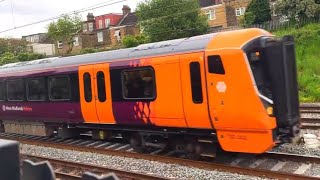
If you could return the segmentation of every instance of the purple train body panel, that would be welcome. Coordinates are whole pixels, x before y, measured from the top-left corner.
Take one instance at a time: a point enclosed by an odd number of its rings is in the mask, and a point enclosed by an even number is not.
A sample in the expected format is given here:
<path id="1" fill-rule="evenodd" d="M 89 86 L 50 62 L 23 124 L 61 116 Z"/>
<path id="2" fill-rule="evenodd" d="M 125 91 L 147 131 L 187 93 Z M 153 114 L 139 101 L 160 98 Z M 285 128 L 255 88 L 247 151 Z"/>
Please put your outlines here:
<path id="1" fill-rule="evenodd" d="M 32 121 L 51 122 L 74 123 L 80 123 L 84 122 L 82 117 L 80 104 L 77 102 L 1 102 L 0 105 L 1 109 L 0 114 L 2 120 L 15 120 Z"/>

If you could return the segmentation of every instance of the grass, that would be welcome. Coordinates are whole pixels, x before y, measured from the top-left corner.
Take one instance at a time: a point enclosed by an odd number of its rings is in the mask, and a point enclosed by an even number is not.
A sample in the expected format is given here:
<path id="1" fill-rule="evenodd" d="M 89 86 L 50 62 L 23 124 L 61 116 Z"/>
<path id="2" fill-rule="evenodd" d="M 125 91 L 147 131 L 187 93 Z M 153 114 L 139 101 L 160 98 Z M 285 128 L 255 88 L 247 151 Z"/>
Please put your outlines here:
<path id="1" fill-rule="evenodd" d="M 277 31 L 272 33 L 278 36 L 288 35 L 292 35 L 295 37 L 296 47 L 296 54 L 298 75 L 299 93 L 300 102 L 320 102 L 320 24 L 310 24 L 305 26 L 298 29 L 293 28 L 282 30 Z"/>

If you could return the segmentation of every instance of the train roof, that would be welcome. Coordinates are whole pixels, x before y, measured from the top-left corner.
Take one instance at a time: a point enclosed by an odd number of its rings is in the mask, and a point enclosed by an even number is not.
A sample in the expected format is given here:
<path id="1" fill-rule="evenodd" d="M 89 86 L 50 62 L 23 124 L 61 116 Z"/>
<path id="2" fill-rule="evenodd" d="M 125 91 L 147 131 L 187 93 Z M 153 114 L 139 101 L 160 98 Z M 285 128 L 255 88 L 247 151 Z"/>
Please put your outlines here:
<path id="1" fill-rule="evenodd" d="M 73 56 L 67 57 L 58 57 L 48 58 L 30 61 L 13 63 L 7 64 L 0 66 L 0 74 L 6 73 L 10 73 L 28 71 L 43 69 L 48 69 L 60 67 L 73 66 L 85 64 L 97 63 L 110 62 L 117 60 L 134 59 L 138 59 L 143 57 L 173 54 L 177 53 L 190 52 L 205 50 L 210 42 L 219 34 L 224 33 L 222 32 L 218 33 L 214 33 L 203 35 L 196 36 L 188 38 L 184 38 L 173 40 L 159 42 L 140 45 L 136 47 L 96 53 Z M 237 35 L 236 32 L 232 34 Z"/>

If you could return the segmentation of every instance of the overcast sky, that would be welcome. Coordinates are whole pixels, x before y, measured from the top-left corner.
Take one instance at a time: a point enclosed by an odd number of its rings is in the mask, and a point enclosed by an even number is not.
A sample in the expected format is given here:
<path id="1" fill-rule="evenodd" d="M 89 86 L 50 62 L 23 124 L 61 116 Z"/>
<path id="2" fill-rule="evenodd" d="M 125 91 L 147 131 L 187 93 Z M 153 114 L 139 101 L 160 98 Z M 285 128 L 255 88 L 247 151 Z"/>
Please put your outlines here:
<path id="1" fill-rule="evenodd" d="M 135 10 L 137 3 L 144 0 L 0 0 L 0 32 L 5 30 L 35 22 L 60 15 L 66 13 L 81 9 L 90 7 L 97 4 L 106 5 L 111 3 L 115 3 L 117 4 L 105 6 L 97 9 L 88 11 L 81 13 L 83 19 L 85 19 L 88 12 L 92 12 L 95 16 L 110 13 L 122 13 L 122 5 L 129 5 L 133 11 Z M 50 21 L 38 24 L 25 27 L 6 32 L 0 33 L 0 37 L 10 37 L 21 38 L 21 36 L 26 35 L 44 32 L 46 31 L 45 27 Z"/>

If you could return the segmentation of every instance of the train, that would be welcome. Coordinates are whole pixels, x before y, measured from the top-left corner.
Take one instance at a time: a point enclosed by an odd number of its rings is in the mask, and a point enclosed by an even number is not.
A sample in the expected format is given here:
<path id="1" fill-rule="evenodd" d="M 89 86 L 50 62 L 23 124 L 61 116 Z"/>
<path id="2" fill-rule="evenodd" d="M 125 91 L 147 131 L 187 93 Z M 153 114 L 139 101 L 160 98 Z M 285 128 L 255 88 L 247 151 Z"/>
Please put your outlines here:
<path id="1" fill-rule="evenodd" d="M 238 30 L 220 32 L 140 45 L 136 47 L 67 57 L 56 57 L 8 64 L 0 66 L 0 128 L 2 132 L 47 136 L 56 135 L 67 138 L 77 136 L 84 132 L 90 132 L 93 138 L 102 140 L 120 137 L 129 142 L 135 151 L 146 151 L 150 148 L 173 148 L 193 157 L 208 153 L 215 153 L 219 149 L 226 152 L 258 154 L 268 151 L 278 145 L 289 142 L 300 133 L 300 121 L 295 50 L 295 44 L 292 36 L 276 37 L 266 30 L 255 28 Z"/>

